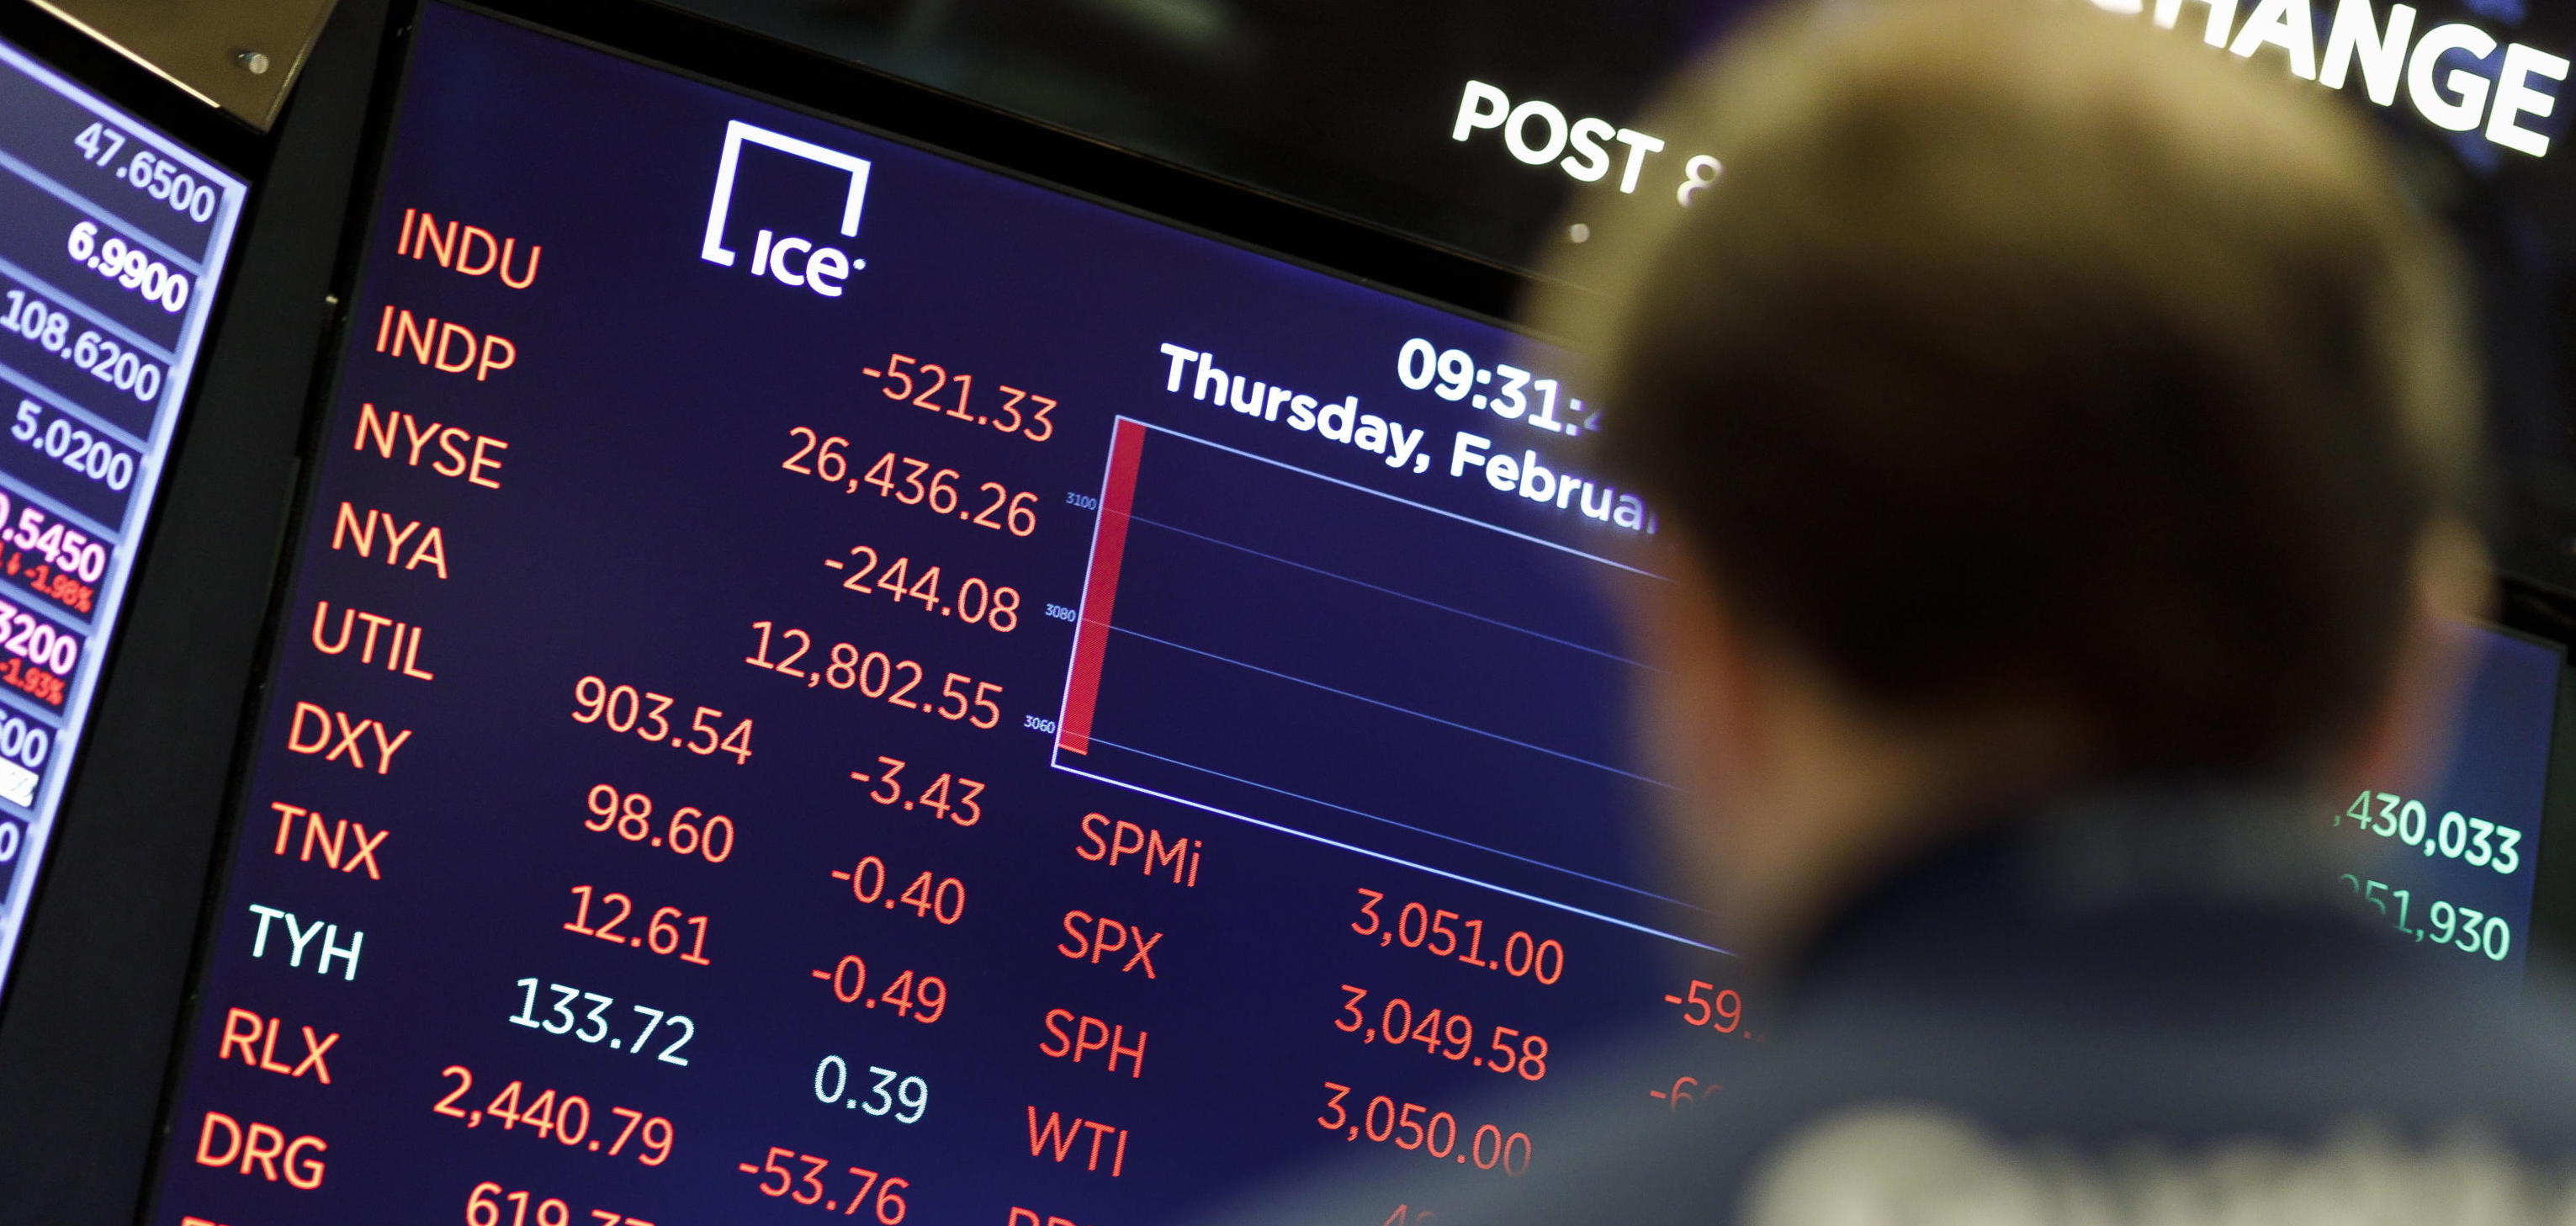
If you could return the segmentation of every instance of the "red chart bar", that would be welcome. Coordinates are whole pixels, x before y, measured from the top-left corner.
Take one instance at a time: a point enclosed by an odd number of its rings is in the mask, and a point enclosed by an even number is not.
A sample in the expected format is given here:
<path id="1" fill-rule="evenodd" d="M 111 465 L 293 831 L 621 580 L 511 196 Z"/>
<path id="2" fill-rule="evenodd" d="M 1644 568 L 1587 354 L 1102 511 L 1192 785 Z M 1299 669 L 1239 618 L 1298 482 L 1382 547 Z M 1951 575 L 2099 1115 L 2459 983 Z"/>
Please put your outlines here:
<path id="1" fill-rule="evenodd" d="M 1083 596 L 1071 670 L 1058 733 L 1058 747 L 1065 752 L 1087 755 L 1106 645 L 1108 639 L 1146 428 L 1139 422 L 1123 418 L 1116 423 Z"/>

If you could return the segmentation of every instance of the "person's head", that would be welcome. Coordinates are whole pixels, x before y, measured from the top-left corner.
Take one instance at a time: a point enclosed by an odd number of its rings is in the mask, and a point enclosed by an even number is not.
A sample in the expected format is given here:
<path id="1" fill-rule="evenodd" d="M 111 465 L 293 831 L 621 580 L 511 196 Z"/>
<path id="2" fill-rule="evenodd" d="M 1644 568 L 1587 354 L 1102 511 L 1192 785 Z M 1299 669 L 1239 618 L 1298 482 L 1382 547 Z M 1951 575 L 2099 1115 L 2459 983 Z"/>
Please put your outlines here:
<path id="1" fill-rule="evenodd" d="M 1721 157 L 1723 176 L 1685 208 L 1644 188 L 1563 273 L 1597 290 L 1541 303 L 1540 320 L 1590 355 L 1608 456 L 1659 505 L 1672 580 L 1645 597 L 1639 623 L 1664 675 L 1650 722 L 1703 806 L 1687 815 L 1699 860 L 1754 939 L 1794 927 L 1836 890 L 1973 811 L 2087 787 L 2154 778 L 2316 784 L 2393 767 L 2443 676 L 2441 613 L 2473 613 L 2484 588 L 2459 509 L 2474 447 L 2476 389 L 2444 245 L 2361 120 L 2272 62 L 2250 61 L 2074 0 L 1857 0 L 1778 13 L 1681 82 L 1658 123 L 1669 150 Z"/>

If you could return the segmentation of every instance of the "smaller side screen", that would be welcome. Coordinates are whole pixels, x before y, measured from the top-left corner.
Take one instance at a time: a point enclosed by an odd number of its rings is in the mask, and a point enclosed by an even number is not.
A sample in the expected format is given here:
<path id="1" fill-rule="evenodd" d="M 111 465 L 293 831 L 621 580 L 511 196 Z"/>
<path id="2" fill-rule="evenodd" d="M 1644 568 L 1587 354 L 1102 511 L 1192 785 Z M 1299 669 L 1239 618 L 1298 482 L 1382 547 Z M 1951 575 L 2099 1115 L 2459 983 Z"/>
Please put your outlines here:
<path id="1" fill-rule="evenodd" d="M 2558 691 L 2566 660 L 2562 649 L 2490 630 L 2476 629 L 2447 768 L 2429 787 L 2403 792 L 2365 789 L 2328 817 L 2332 828 L 2348 834 L 2356 858 L 2338 882 L 2367 911 L 2383 917 L 2397 939 L 2417 944 L 2433 958 L 2486 968 L 2517 980 L 2526 966 Z"/>
<path id="2" fill-rule="evenodd" d="M 29 908 L 90 702 L 117 624 L 124 588 L 147 522 L 246 187 L 242 182 L 5 42 L 0 46 L 0 282 L 0 989 Z"/>

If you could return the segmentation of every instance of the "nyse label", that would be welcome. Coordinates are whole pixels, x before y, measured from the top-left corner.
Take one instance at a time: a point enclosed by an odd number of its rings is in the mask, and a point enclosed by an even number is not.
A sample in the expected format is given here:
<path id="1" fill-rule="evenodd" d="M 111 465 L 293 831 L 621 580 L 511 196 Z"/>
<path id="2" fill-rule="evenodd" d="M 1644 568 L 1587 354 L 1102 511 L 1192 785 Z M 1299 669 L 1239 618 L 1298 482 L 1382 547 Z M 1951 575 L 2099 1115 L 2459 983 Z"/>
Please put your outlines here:
<path id="1" fill-rule="evenodd" d="M 496 490 L 503 487 L 498 474 L 505 462 L 499 453 L 508 450 L 508 442 L 442 422 L 425 421 L 404 410 L 380 411 L 371 401 L 362 404 L 352 449 L 372 452 L 389 461 L 398 456 L 406 467 L 427 467 L 436 475 L 467 480 L 469 484 Z"/>

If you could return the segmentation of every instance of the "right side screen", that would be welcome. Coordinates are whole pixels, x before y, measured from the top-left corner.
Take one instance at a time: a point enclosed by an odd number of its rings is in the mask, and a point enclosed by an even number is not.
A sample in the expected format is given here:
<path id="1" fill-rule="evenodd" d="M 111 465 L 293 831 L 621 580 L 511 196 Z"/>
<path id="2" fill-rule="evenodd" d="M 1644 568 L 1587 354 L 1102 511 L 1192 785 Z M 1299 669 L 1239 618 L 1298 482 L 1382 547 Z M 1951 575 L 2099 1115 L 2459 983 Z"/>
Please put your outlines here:
<path id="1" fill-rule="evenodd" d="M 1423 1222 L 1443 1192 L 1546 1177 L 1579 1143 L 1567 1119 L 1706 1111 L 1765 1036 L 1765 1014 L 1657 874 L 1646 815 L 1662 786 L 1635 759 L 1625 705 L 1638 671 L 1603 604 L 1660 525 L 1642 501 L 1578 458 L 1596 409 L 1504 330 L 505 22 L 434 3 L 422 13 L 377 203 L 165 1154 L 158 1220 L 285 1224 L 375 1220 L 397 1205 L 468 1226 L 741 1222 L 1180 1223 L 1301 1166 L 1346 1163 L 1353 1223 Z M 1640 1026 L 1689 1040 L 1658 1064 L 1597 1080 Z M 1413 1174 L 1430 1201 L 1358 1203 L 1376 1175 Z"/>
<path id="2" fill-rule="evenodd" d="M 2495 630 L 2472 628 L 2465 683 L 2447 766 L 2430 790 L 2412 794 L 2366 789 L 2330 817 L 2329 826 L 2352 835 L 2356 862 L 2339 883 L 2365 910 L 2384 918 L 2394 938 L 2422 945 L 2430 956 L 2518 979 L 2527 962 L 2555 719 L 2566 661 L 2563 649 Z"/>

